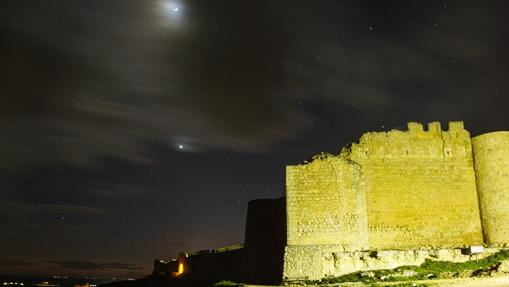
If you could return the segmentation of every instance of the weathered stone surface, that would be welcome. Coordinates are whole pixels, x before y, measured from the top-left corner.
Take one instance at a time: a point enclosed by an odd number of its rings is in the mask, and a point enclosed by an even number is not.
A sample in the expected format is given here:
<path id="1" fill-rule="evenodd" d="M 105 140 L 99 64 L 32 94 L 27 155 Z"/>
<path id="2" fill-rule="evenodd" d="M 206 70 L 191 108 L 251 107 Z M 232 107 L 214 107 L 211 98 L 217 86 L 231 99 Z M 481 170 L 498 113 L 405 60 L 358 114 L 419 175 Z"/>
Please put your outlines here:
<path id="1" fill-rule="evenodd" d="M 450 122 L 448 131 L 442 131 L 438 123 L 430 123 L 428 131 L 424 131 L 422 125 L 415 123 L 408 123 L 408 131 L 395 131 L 364 134 L 358 144 L 353 144 L 350 150 L 342 151 L 352 160 L 361 165 L 367 183 L 366 202 L 368 212 L 369 246 L 374 249 L 411 248 L 426 246 L 439 247 L 481 244 L 483 243 L 469 132 L 463 129 L 462 123 Z"/>
<path id="2" fill-rule="evenodd" d="M 483 231 L 486 243 L 493 244 L 507 244 L 509 241 L 509 132 L 493 132 L 473 138 L 473 147 L 475 159 L 476 180 L 479 197 L 479 202 L 482 218 Z"/>
<path id="3" fill-rule="evenodd" d="M 340 245 L 347 249 L 359 250 L 367 247 L 368 240 L 367 229 L 367 218 L 365 200 L 365 193 L 359 165 L 347 159 L 337 156 L 323 154 L 316 157 L 308 164 L 287 167 L 287 173 L 286 182 L 287 186 L 286 195 L 287 219 L 287 245 L 306 245 L 327 244 Z"/>
<path id="4" fill-rule="evenodd" d="M 505 260 L 501 261 L 499 266 L 498 266 L 496 271 L 502 273 L 509 273 L 509 260 Z"/>
<path id="5" fill-rule="evenodd" d="M 384 250 L 378 251 L 375 256 L 372 251 L 344 251 L 341 246 L 327 245 L 305 245 L 301 246 L 287 246 L 285 254 L 284 277 L 287 280 L 315 280 L 330 276 L 338 276 L 358 271 L 365 271 L 381 269 L 392 269 L 400 266 L 409 265 L 420 265 L 424 263 L 426 259 L 438 261 L 464 262 L 469 260 L 480 259 L 495 253 L 499 249 L 486 249 L 484 253 L 473 257 L 462 253 L 460 248 L 442 249 L 421 249 L 399 250 Z M 406 273 L 397 274 L 399 276 L 414 276 L 413 271 L 405 271 Z"/>
<path id="6" fill-rule="evenodd" d="M 509 132 L 490 133 L 475 138 L 472 151 L 472 141 L 462 122 L 450 122 L 447 132 L 442 130 L 439 122 L 429 123 L 427 131 L 418 123 L 409 123 L 407 131 L 372 132 L 364 134 L 359 141 L 348 148 L 344 148 L 339 155 L 322 154 L 303 164 L 287 167 L 287 245 L 285 251 L 284 276 L 290 278 L 315 279 L 362 270 L 393 268 L 408 264 L 421 264 L 427 258 L 436 260 L 467 261 L 470 255 L 462 255 L 459 247 L 487 244 L 503 246 L 509 242 Z"/>

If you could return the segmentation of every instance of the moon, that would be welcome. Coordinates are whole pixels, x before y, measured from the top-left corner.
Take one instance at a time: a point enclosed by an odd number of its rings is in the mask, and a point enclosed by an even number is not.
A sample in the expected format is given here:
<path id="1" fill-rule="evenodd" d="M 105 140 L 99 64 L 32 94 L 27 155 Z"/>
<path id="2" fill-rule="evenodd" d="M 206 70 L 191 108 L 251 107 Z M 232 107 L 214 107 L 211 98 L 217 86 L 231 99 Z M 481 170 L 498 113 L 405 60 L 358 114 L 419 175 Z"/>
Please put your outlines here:
<path id="1" fill-rule="evenodd" d="M 163 2 L 164 11 L 165 10 L 167 15 L 171 17 L 172 16 L 176 16 L 180 13 L 182 9 L 182 5 L 180 5 L 180 3 L 176 1 L 165 1 L 166 2 Z"/>
<path id="2" fill-rule="evenodd" d="M 179 29 L 183 28 L 185 17 L 186 8 L 183 1 L 179 0 L 160 0 L 156 6 L 157 12 L 160 15 L 159 20 L 162 26 L 166 28 L 173 29 Z"/>

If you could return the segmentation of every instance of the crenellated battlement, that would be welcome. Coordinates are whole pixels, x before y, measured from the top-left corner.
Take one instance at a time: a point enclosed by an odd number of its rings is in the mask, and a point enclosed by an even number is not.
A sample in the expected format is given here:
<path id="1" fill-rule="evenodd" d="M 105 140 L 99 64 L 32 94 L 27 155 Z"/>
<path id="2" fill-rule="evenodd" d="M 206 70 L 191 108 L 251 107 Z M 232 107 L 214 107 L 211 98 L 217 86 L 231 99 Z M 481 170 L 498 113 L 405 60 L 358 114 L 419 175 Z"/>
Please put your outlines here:
<path id="1" fill-rule="evenodd" d="M 369 132 L 364 134 L 358 142 L 351 145 L 351 147 L 343 149 L 341 154 L 348 157 L 352 160 L 362 162 L 368 159 L 395 159 L 408 157 L 415 158 L 445 158 L 449 159 L 458 158 L 463 158 L 471 153 L 470 133 L 464 129 L 463 122 L 449 122 L 448 126 L 449 130 L 442 130 L 440 122 L 432 122 L 427 124 L 427 130 L 425 130 L 423 124 L 415 122 L 408 122 L 406 131 L 397 130 L 393 130 L 386 132 Z"/>
<path id="2" fill-rule="evenodd" d="M 407 122 L 407 130 L 409 133 L 414 135 L 426 133 L 431 134 L 436 134 L 442 132 L 441 123 L 437 121 L 427 123 L 427 130 L 424 129 L 424 124 L 417 122 Z M 464 129 L 464 123 L 461 121 L 449 121 L 448 124 L 448 129 L 444 132 L 453 132 L 460 133 L 467 130 Z"/>

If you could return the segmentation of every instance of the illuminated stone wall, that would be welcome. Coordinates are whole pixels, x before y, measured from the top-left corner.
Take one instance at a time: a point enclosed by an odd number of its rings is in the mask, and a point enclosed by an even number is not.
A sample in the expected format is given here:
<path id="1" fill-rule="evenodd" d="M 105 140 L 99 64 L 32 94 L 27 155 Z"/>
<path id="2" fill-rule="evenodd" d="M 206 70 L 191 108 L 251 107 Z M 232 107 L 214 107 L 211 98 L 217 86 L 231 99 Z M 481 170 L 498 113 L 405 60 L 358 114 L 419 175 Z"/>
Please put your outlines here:
<path id="1" fill-rule="evenodd" d="M 347 249 L 361 249 L 367 247 L 367 221 L 365 205 L 365 196 L 363 182 L 361 176 L 360 166 L 342 157 L 323 154 L 312 159 L 310 163 L 287 167 L 286 175 L 287 237 L 287 245 L 311 245 L 320 244 L 339 245 Z"/>
<path id="2" fill-rule="evenodd" d="M 439 123 L 430 123 L 426 132 L 420 123 L 408 123 L 408 131 L 397 131 L 365 133 L 357 144 L 353 144 L 350 149 L 344 149 L 342 154 L 361 165 L 367 182 L 366 201 L 368 214 L 369 244 L 371 249 L 409 248 L 423 246 L 436 247 L 457 246 L 479 244 L 483 242 L 473 164 L 470 135 L 463 127 L 463 122 L 450 122 L 448 131 L 442 131 Z"/>
<path id="3" fill-rule="evenodd" d="M 509 132 L 494 132 L 475 137 L 472 142 L 474 153 L 476 174 L 484 237 L 486 242 L 492 244 L 505 244 L 509 243 Z"/>
<path id="4" fill-rule="evenodd" d="M 303 164 L 287 167 L 287 243 L 284 260 L 284 277 L 291 279 L 319 278 L 330 275 L 337 275 L 364 269 L 356 265 L 365 263 L 362 258 L 350 264 L 341 257 L 365 250 L 407 250 L 423 248 L 450 248 L 482 244 L 483 240 L 470 135 L 464 128 L 462 122 L 450 122 L 447 131 L 443 131 L 439 122 L 429 123 L 426 131 L 420 123 L 409 123 L 406 131 L 373 132 L 364 134 L 358 142 L 345 149 L 338 156 L 322 154 Z M 410 264 L 412 260 L 397 260 L 390 264 L 383 263 L 385 259 L 375 264 L 388 268 L 396 264 Z"/>
<path id="5" fill-rule="evenodd" d="M 324 155 L 315 157 L 308 163 L 287 167 L 287 245 L 341 245 L 347 249 L 360 250 L 368 247 L 372 249 L 406 248 L 426 246 L 439 247 L 479 244 L 483 243 L 470 137 L 461 122 L 450 122 L 448 131 L 442 131 L 439 123 L 430 123 L 426 131 L 419 123 L 408 123 L 408 131 L 373 132 L 364 134 L 359 142 L 343 150 L 340 156 Z"/>
<path id="6" fill-rule="evenodd" d="M 420 123 L 409 123 L 407 131 L 372 132 L 364 134 L 359 141 L 346 148 L 338 156 L 322 154 L 303 164 L 287 167 L 287 245 L 285 249 L 283 275 L 286 280 L 318 279 L 327 276 L 336 276 L 360 270 L 391 268 L 407 264 L 420 264 L 426 259 L 461 261 L 469 257 L 461 254 L 458 247 L 487 244 L 501 246 L 509 245 L 509 132 L 499 132 L 486 134 L 471 139 L 462 122 L 450 122 L 447 130 L 442 130 L 439 122 L 429 123 L 426 129 Z"/>

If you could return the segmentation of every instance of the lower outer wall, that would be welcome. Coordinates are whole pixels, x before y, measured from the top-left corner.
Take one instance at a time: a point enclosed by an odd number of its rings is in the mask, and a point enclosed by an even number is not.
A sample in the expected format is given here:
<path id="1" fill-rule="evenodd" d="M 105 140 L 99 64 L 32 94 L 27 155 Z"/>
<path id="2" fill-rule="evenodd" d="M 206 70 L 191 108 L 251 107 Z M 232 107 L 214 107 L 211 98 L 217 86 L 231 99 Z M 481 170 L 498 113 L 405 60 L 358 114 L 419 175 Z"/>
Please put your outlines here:
<path id="1" fill-rule="evenodd" d="M 252 284 L 279 284 L 282 277 L 284 247 L 286 240 L 286 231 L 285 224 L 286 220 L 285 197 L 274 199 L 262 199 L 249 201 L 248 208 L 244 248 L 220 252 L 212 251 L 189 255 L 187 268 L 190 276 L 195 280 L 203 282 L 203 286 L 223 280 L 227 280 Z"/>
<path id="2" fill-rule="evenodd" d="M 239 282 L 246 280 L 245 273 L 246 260 L 245 251 L 242 247 L 242 249 L 233 250 L 219 253 L 203 253 L 189 256 L 187 266 L 184 267 L 186 273 L 189 273 L 193 280 L 200 282 L 204 282 L 204 285 L 225 280 L 229 280 Z"/>
<path id="3" fill-rule="evenodd" d="M 334 245 L 295 245 L 293 246 L 286 246 L 284 260 L 283 280 L 287 281 L 302 280 L 318 280 L 328 276 L 339 276 L 357 271 L 361 271 L 381 269 L 390 269 L 406 265 L 420 265 L 427 259 L 439 261 L 444 261 L 463 262 L 474 259 L 478 259 L 488 256 L 500 250 L 493 248 L 486 248 L 484 253 L 476 256 L 465 255 L 461 253 L 461 248 L 439 249 L 383 250 L 374 251 L 370 250 L 364 251 L 345 251 L 342 246 Z"/>

